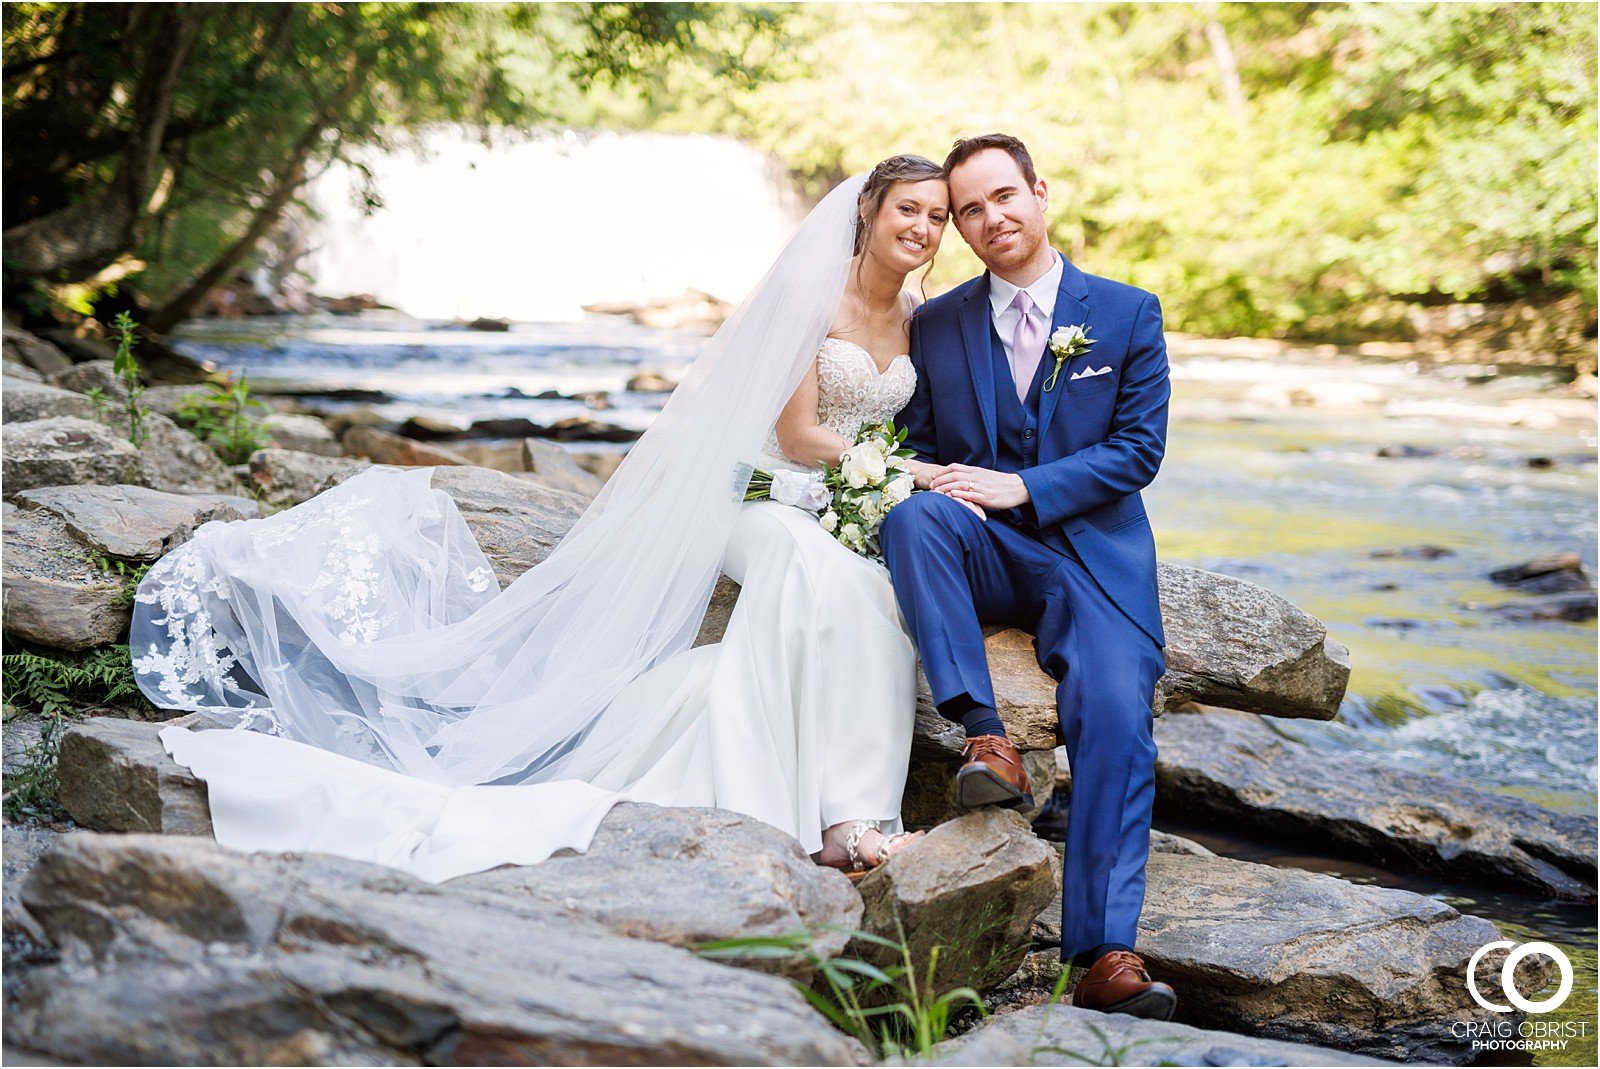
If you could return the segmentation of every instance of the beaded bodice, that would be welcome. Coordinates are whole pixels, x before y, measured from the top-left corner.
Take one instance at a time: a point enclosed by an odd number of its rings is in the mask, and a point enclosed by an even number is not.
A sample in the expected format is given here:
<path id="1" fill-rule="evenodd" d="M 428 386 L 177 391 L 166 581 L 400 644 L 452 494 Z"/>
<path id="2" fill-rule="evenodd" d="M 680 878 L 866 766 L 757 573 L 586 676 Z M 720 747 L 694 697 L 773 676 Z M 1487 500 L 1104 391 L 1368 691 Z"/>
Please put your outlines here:
<path id="1" fill-rule="evenodd" d="M 908 355 L 897 356 L 881 375 L 871 354 L 858 344 L 829 336 L 821 343 L 817 358 L 819 425 L 853 442 L 862 423 L 888 421 L 912 398 L 917 374 Z M 761 458 L 762 466 L 798 467 L 784 458 L 775 431 L 770 433 Z"/>

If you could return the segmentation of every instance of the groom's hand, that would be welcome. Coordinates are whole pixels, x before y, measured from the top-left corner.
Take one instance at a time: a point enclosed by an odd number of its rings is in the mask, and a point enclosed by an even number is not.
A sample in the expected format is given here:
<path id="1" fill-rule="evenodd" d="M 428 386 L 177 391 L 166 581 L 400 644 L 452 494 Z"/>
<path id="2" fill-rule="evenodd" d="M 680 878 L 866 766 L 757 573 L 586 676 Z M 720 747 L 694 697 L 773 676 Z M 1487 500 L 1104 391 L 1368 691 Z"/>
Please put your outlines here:
<path id="1" fill-rule="evenodd" d="M 943 472 L 932 479 L 931 489 L 990 510 L 1004 510 L 1021 506 L 1030 500 L 1028 490 L 1020 475 L 996 471 L 964 464 L 947 465 Z"/>

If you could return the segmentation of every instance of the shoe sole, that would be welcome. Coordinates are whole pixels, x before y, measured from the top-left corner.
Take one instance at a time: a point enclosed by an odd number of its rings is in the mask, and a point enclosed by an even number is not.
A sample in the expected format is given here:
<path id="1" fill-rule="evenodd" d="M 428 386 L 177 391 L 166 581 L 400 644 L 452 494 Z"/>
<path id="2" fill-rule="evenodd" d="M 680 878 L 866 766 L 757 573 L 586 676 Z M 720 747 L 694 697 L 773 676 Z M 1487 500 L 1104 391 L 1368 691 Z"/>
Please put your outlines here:
<path id="1" fill-rule="evenodd" d="M 955 800 L 958 807 L 969 810 L 991 805 L 1009 808 L 1029 808 L 1032 804 L 1032 796 L 1019 790 L 988 769 L 971 769 L 958 772 L 956 783 Z"/>
<path id="2" fill-rule="evenodd" d="M 1103 1012 L 1124 1014 L 1138 1018 L 1163 1021 L 1170 1020 L 1175 1012 L 1177 1003 L 1175 994 L 1157 988 L 1140 993 L 1120 1002 L 1104 1006 Z"/>

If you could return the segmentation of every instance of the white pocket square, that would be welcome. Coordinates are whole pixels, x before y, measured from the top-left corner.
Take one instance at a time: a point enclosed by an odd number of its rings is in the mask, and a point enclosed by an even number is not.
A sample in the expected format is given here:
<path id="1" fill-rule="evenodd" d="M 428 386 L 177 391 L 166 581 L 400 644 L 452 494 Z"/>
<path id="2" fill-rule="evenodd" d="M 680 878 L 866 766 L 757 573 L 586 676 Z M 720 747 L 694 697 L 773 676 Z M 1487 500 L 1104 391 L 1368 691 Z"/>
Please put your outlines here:
<path id="1" fill-rule="evenodd" d="M 1069 381 L 1075 381 L 1086 378 L 1110 373 L 1113 369 L 1109 366 L 1098 369 L 1094 369 L 1086 368 L 1079 372 L 1069 376 Z"/>

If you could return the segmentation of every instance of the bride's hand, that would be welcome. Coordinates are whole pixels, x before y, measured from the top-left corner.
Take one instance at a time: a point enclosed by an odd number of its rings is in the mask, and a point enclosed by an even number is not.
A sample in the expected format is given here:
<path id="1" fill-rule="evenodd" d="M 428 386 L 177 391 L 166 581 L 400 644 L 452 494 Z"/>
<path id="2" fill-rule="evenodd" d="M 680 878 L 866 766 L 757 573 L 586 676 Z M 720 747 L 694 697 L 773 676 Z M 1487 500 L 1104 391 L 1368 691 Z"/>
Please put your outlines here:
<path id="1" fill-rule="evenodd" d="M 946 471 L 948 466 L 928 463 L 916 460 L 907 460 L 906 469 L 913 477 L 916 488 L 920 490 L 930 490 L 932 480 Z"/>

